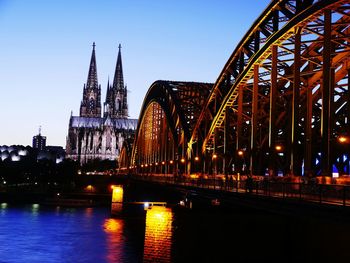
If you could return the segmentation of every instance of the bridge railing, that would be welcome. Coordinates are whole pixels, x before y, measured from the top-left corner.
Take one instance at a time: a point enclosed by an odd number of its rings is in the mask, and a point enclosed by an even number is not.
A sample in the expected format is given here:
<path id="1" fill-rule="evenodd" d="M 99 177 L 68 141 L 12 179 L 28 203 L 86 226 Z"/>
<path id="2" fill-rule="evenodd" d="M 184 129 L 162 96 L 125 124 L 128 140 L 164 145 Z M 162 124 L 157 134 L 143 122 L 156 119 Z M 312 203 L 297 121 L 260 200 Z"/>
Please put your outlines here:
<path id="1" fill-rule="evenodd" d="M 313 202 L 347 206 L 350 205 L 350 185 L 323 184 L 295 182 L 279 182 L 267 180 L 224 180 L 220 178 L 199 178 L 179 177 L 175 177 L 172 175 L 150 175 L 144 176 L 134 175 L 134 177 L 138 179 L 162 183 L 202 188 L 225 191 L 250 194 L 271 197 L 287 199 L 298 199 Z"/>

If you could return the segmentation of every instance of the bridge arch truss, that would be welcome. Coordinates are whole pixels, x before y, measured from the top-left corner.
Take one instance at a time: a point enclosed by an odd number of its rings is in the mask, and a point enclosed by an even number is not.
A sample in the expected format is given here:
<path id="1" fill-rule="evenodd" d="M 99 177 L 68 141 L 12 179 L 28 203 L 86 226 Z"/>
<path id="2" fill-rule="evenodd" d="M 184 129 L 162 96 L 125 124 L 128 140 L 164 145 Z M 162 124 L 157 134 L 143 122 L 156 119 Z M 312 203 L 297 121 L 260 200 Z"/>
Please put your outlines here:
<path id="1" fill-rule="evenodd" d="M 131 167 L 140 169 L 141 165 L 149 165 L 138 171 L 170 172 L 170 168 L 149 168 L 150 164 L 159 166 L 163 162 L 176 161 L 176 169 L 182 168 L 185 173 L 200 172 L 207 174 L 250 173 L 255 175 L 278 174 L 308 175 L 312 176 L 323 175 L 330 176 L 335 169 L 341 174 L 350 174 L 350 0 L 276 0 L 271 2 L 253 24 L 231 55 L 214 85 L 191 82 L 158 81 L 152 84 L 147 94 L 142 107 L 131 158 Z M 184 158 L 184 165 L 180 162 Z"/>
<path id="2" fill-rule="evenodd" d="M 246 34 L 229 59 L 217 80 L 211 93 L 201 113 L 189 143 L 199 145 L 203 156 L 215 165 L 214 172 L 221 173 L 238 172 L 258 174 L 330 175 L 335 167 L 341 173 L 349 173 L 349 145 L 338 141 L 349 142 L 350 123 L 349 85 L 350 32 L 349 1 L 301 1 L 272 1 Z"/>
<path id="3" fill-rule="evenodd" d="M 187 161 L 186 155 L 187 149 L 187 143 L 191 135 L 195 123 L 213 84 L 190 82 L 156 81 L 151 86 L 145 98 L 142 106 L 137 130 L 132 151 L 130 167 L 138 173 L 147 174 L 164 174 L 180 172 L 185 174 L 188 169 L 186 165 Z"/>

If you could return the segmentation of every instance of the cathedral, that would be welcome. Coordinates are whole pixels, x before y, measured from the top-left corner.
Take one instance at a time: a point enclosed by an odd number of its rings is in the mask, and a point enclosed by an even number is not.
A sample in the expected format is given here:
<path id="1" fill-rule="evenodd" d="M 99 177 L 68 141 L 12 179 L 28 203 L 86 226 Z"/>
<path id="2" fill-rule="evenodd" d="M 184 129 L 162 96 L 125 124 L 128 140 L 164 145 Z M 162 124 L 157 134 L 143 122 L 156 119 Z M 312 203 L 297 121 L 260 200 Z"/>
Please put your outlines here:
<path id="1" fill-rule="evenodd" d="M 123 76 L 121 52 L 121 45 L 119 45 L 119 49 L 113 82 L 111 86 L 108 79 L 106 98 L 103 107 L 103 115 L 101 111 L 101 87 L 98 83 L 95 50 L 95 43 L 93 43 L 93 47 L 87 81 L 83 88 L 83 96 L 80 107 L 80 112 L 79 116 L 70 116 L 66 148 L 66 157 L 70 159 L 78 161 L 81 165 L 95 159 L 104 160 L 116 160 L 119 156 L 124 140 L 133 137 L 137 127 L 137 119 L 128 119 L 127 88 L 124 84 Z"/>

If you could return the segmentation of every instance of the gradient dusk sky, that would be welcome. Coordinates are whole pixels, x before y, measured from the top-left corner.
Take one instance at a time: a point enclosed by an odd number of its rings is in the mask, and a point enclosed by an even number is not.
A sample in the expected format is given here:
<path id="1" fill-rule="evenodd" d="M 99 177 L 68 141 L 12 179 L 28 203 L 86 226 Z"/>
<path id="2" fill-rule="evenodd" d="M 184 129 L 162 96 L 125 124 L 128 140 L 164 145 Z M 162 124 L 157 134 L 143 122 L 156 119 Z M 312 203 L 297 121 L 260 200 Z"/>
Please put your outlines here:
<path id="1" fill-rule="evenodd" d="M 124 80 L 128 87 L 129 116 L 137 119 L 146 91 L 155 80 L 193 81 L 214 83 L 237 44 L 270 1 L 266 0 L 219 0 L 215 1 L 187 0 L 134 0 L 95 0 L 52 0 L 0 0 L 0 30 L 1 38 L 0 51 L 1 65 L 0 75 L 1 105 L 0 118 L 1 122 L 0 135 L 0 145 L 10 145 L 14 144 L 31 145 L 32 137 L 38 133 L 39 126 L 42 126 L 42 134 L 47 137 L 47 145 L 65 146 L 70 114 L 79 115 L 83 86 L 86 82 L 93 42 L 96 42 L 96 53 L 98 80 L 102 90 L 101 102 L 104 103 L 108 78 L 113 79 L 119 42 L 122 46 L 122 53 Z"/>

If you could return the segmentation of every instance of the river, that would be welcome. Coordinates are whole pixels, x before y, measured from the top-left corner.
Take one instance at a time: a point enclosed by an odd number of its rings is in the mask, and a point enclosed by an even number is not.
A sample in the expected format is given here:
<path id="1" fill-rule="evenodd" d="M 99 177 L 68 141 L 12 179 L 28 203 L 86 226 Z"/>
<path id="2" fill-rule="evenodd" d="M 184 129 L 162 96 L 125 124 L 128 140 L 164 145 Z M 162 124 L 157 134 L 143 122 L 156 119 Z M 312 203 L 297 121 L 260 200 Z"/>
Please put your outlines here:
<path id="1" fill-rule="evenodd" d="M 12 263 L 51 262 L 118 262 L 122 263 L 151 262 L 348 262 L 350 258 L 350 228 L 348 222 L 336 222 L 318 219 L 275 215 L 242 209 L 226 212 L 217 210 L 205 211 L 186 211 L 162 207 L 155 207 L 144 212 L 127 217 L 119 218 L 111 217 L 110 210 L 106 207 L 82 208 L 69 208 L 41 206 L 37 204 L 25 205 L 14 205 L 0 202 L 0 262 Z"/>

